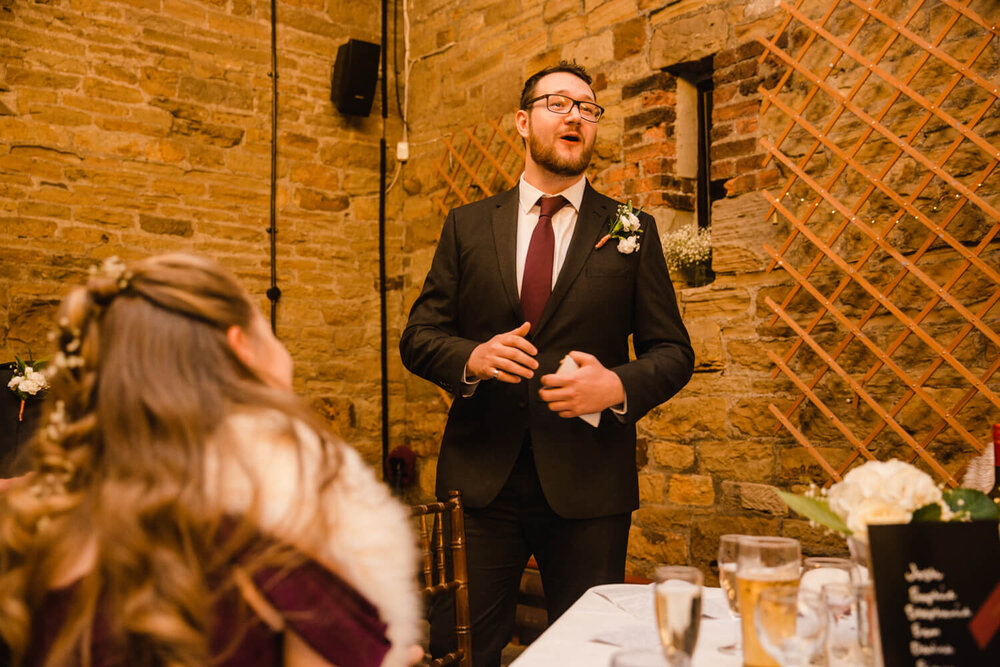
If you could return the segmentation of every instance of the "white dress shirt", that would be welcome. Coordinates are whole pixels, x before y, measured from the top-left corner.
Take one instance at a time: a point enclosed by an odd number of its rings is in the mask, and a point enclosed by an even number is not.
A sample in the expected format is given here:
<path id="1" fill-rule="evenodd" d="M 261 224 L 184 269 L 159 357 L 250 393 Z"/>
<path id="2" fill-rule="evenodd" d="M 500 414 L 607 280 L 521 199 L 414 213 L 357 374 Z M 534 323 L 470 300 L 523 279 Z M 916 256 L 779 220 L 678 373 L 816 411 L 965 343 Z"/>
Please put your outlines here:
<path id="1" fill-rule="evenodd" d="M 540 211 L 538 200 L 544 196 L 563 196 L 569 203 L 554 214 L 551 219 L 555 240 L 553 259 L 552 282 L 554 287 L 567 254 L 577 220 L 586 185 L 586 178 L 582 174 L 578 181 L 561 192 L 550 195 L 543 192 L 526 181 L 522 172 L 519 183 L 518 194 L 519 201 L 516 240 L 516 277 L 518 292 L 520 294 L 526 258 L 531 237 L 538 222 Z M 480 379 L 466 375 L 463 379 L 464 386 L 460 394 L 465 397 L 472 396 Z M 627 412 L 626 403 L 611 407 L 612 412 L 620 418 Z"/>
<path id="2" fill-rule="evenodd" d="M 569 203 L 554 214 L 551 221 L 555 240 L 553 259 L 552 282 L 554 286 L 568 250 L 578 216 L 586 184 L 586 177 L 582 176 L 578 181 L 561 192 L 551 196 L 563 196 Z M 539 199 L 544 196 L 550 196 L 528 183 L 522 174 L 519 184 L 519 200 L 516 245 L 516 276 L 518 292 L 520 294 L 526 258 L 531 238 L 538 221 L 540 212 Z"/>

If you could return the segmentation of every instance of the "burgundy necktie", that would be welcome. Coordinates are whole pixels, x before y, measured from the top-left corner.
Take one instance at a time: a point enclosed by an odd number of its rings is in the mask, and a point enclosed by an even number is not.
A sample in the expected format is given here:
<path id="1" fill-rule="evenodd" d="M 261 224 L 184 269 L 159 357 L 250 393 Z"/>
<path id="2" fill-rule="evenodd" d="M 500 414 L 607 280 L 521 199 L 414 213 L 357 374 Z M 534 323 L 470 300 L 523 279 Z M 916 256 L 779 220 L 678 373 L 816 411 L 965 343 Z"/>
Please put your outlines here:
<path id="1" fill-rule="evenodd" d="M 522 279 L 521 296 L 521 304 L 526 317 L 531 324 L 533 333 L 551 292 L 555 240 L 551 220 L 552 216 L 569 202 L 563 196 L 539 198 L 540 212 L 538 221 L 533 231 L 527 252 Z"/>

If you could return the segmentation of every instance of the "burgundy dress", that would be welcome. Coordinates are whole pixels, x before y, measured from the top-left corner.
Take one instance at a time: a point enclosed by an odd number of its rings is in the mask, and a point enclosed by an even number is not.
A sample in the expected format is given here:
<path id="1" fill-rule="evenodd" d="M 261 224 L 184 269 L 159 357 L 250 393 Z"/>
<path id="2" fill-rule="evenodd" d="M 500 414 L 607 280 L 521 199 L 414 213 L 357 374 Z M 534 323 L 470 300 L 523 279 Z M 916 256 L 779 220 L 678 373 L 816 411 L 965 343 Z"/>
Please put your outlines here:
<path id="1" fill-rule="evenodd" d="M 267 600 L 283 617 L 286 627 L 298 635 L 318 653 L 338 667 L 378 667 L 391 646 L 385 635 L 386 626 L 371 603 L 347 583 L 314 561 L 307 560 L 291 570 L 263 570 L 255 574 L 254 583 Z M 216 603 L 210 639 L 213 666 L 231 667 L 250 666 L 279 666 L 283 664 L 283 632 L 273 630 L 251 611 L 237 590 L 232 589 Z M 42 609 L 33 619 L 32 641 L 25 664 L 32 667 L 42 665 L 69 611 L 75 586 L 51 591 L 46 597 Z M 119 667 L 127 665 L 120 648 L 111 639 L 97 616 L 91 648 L 91 664 L 95 667 Z"/>

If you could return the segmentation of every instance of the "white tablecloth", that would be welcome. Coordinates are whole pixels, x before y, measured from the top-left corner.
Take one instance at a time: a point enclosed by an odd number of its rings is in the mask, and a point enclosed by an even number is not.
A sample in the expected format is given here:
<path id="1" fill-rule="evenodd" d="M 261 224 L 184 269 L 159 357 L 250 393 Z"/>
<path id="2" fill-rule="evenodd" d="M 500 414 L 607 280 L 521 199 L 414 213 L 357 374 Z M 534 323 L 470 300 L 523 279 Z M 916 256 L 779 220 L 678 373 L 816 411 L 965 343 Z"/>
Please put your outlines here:
<path id="1" fill-rule="evenodd" d="M 612 654 L 623 648 L 658 648 L 652 587 L 634 584 L 612 584 L 591 588 L 563 615 L 537 639 L 512 663 L 511 667 L 608 667 Z M 703 610 L 719 617 L 710 619 L 703 615 L 692 667 L 742 667 L 742 657 L 720 653 L 716 648 L 733 642 L 739 630 L 739 624 L 725 613 L 725 602 L 721 588 L 704 588 L 703 593 Z M 648 594 L 648 605 L 641 602 Z"/>

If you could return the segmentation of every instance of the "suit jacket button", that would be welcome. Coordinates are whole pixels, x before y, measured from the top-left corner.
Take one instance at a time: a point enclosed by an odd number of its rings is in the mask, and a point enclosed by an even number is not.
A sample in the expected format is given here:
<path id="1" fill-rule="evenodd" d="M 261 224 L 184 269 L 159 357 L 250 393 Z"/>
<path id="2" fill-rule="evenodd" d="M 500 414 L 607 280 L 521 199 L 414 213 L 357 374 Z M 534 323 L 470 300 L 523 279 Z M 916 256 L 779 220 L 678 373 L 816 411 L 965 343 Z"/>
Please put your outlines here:
<path id="1" fill-rule="evenodd" d="M 518 402 L 518 407 L 521 408 L 526 408 L 528 404 L 527 401 L 526 401 L 523 400 Z"/>

